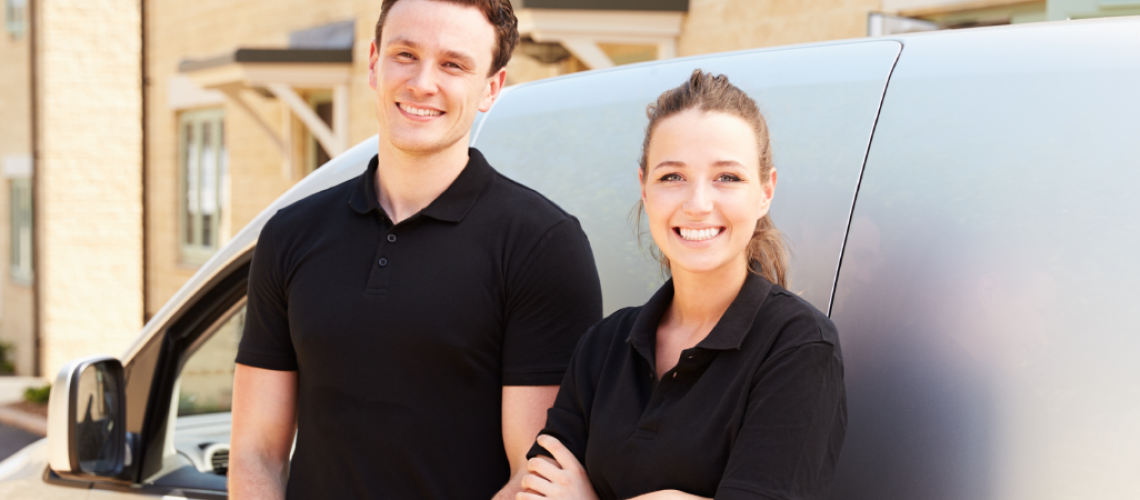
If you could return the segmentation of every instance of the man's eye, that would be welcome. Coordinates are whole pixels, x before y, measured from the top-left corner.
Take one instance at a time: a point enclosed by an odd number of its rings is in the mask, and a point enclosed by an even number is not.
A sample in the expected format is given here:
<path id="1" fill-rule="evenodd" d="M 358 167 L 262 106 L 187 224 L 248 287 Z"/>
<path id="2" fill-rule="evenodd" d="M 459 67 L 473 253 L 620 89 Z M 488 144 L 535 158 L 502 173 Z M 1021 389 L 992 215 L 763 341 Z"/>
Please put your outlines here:
<path id="1" fill-rule="evenodd" d="M 666 174 L 659 179 L 661 181 L 678 181 L 682 180 L 681 176 L 676 173 L 670 173 Z"/>
<path id="2" fill-rule="evenodd" d="M 414 57 L 411 53 L 405 52 L 400 52 L 396 54 L 396 57 L 403 59 L 414 59 Z"/>

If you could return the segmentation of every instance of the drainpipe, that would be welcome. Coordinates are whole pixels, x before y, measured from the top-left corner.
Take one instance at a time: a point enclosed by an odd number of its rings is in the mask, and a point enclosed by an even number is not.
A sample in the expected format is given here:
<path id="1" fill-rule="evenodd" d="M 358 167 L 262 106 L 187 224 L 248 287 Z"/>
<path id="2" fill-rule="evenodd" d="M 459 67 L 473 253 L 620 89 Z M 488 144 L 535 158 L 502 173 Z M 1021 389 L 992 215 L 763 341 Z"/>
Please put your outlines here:
<path id="1" fill-rule="evenodd" d="M 42 364 L 40 305 L 41 259 L 40 245 L 42 226 L 39 207 L 42 198 L 39 193 L 40 181 L 40 154 L 38 108 L 39 101 L 38 82 L 38 39 L 39 35 L 38 10 L 38 0 L 27 0 L 27 32 L 29 37 L 30 85 L 30 125 L 32 168 L 32 250 L 33 269 L 32 274 L 33 297 L 32 302 L 33 344 L 33 375 L 43 377 Z"/>
<path id="2" fill-rule="evenodd" d="M 142 271 L 141 275 L 142 305 L 142 320 L 144 325 L 149 320 L 148 305 L 148 272 L 149 268 L 148 235 L 148 131 L 147 123 L 148 115 L 148 89 L 150 81 L 147 71 L 147 23 L 146 0 L 140 0 L 140 55 L 141 129 L 141 181 L 142 185 L 141 194 L 141 217 Z"/>

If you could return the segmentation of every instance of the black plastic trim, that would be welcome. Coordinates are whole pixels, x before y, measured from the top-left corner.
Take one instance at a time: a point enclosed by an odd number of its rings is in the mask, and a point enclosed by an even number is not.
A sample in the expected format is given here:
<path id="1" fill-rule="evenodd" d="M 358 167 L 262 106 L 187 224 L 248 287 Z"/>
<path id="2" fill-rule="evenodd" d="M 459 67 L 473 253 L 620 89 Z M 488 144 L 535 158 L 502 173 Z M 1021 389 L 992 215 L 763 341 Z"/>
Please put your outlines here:
<path id="1" fill-rule="evenodd" d="M 246 295 L 250 262 L 248 258 L 243 258 L 240 264 L 219 275 L 225 276 L 203 288 L 206 292 L 201 296 L 163 332 L 163 336 L 154 338 L 160 341 L 158 360 L 147 401 L 147 411 L 141 435 L 141 444 L 134 481 L 141 481 L 161 470 L 163 466 L 163 450 L 173 392 L 173 387 L 184 360 L 182 354 L 206 329 L 228 311 L 230 307 Z"/>
<path id="2" fill-rule="evenodd" d="M 167 495 L 184 497 L 188 499 L 205 500 L 224 500 L 228 498 L 228 492 L 175 488 L 153 485 L 140 485 L 123 482 L 89 481 L 63 478 L 46 466 L 43 476 L 44 482 L 52 485 L 78 489 L 113 491 L 117 492 L 138 494 L 150 497 L 161 497 Z"/>
<path id="3" fill-rule="evenodd" d="M 899 43 L 899 47 L 887 76 L 879 101 L 878 107 L 867 144 L 854 191 L 838 260 L 832 283 L 826 314 L 830 317 L 834 304 L 843 261 L 854 215 L 857 204 L 858 195 L 861 188 L 865 171 L 882 111 L 895 70 L 905 48 L 905 44 L 897 40 L 890 40 Z"/>

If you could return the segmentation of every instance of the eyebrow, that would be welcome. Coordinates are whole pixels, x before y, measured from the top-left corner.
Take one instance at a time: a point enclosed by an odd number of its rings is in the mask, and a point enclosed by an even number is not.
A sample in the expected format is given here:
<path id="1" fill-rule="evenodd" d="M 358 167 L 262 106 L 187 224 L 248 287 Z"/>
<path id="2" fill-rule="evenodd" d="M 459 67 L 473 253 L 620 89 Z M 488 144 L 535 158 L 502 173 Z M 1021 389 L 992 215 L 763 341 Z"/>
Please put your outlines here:
<path id="1" fill-rule="evenodd" d="M 463 64 L 472 68 L 477 66 L 475 59 L 470 55 L 466 53 L 453 50 L 445 50 L 443 54 L 445 58 L 458 61 Z M 414 41 L 404 37 L 395 37 L 387 43 L 388 48 L 394 45 L 404 46 L 416 50 L 423 50 L 422 46 Z"/>
<path id="2" fill-rule="evenodd" d="M 659 163 L 653 166 L 651 170 L 655 170 L 659 168 L 666 167 L 684 167 L 685 163 L 680 161 L 672 160 L 667 160 Z"/>
<path id="3" fill-rule="evenodd" d="M 713 163 L 714 168 L 715 167 L 747 168 L 744 165 L 737 161 L 733 160 L 719 160 Z M 664 167 L 683 167 L 687 165 L 683 162 L 674 160 L 665 160 L 653 166 L 652 170 Z"/>
<path id="4" fill-rule="evenodd" d="M 720 160 L 712 164 L 716 167 L 726 167 L 743 168 L 747 168 L 742 164 L 734 160 Z"/>

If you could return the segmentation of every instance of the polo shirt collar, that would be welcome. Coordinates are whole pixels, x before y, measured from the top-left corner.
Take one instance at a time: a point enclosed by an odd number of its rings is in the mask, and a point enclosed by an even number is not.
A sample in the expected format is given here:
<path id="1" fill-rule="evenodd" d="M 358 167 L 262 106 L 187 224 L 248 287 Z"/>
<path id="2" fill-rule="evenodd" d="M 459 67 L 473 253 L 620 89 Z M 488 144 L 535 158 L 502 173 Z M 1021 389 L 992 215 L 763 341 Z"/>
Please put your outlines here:
<path id="1" fill-rule="evenodd" d="M 714 350 L 727 350 L 740 348 L 773 285 L 762 276 L 749 272 L 744 283 L 736 297 L 706 338 L 695 347 Z M 662 316 L 669 306 L 674 295 L 673 280 L 669 279 L 642 308 L 635 320 L 627 341 L 653 363 L 654 359 L 656 332 Z"/>
<path id="2" fill-rule="evenodd" d="M 493 170 L 484 157 L 478 150 L 469 147 L 469 161 L 460 174 L 443 193 L 417 214 L 443 221 L 460 222 L 478 199 L 491 177 Z M 349 204 L 357 213 L 364 214 L 374 211 L 384 213 L 377 196 L 376 173 L 378 166 L 378 156 L 374 155 L 370 161 L 367 170 L 359 179 L 349 198 Z"/>

